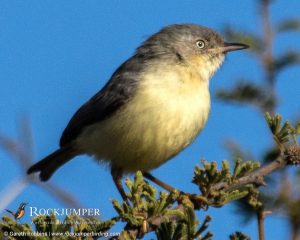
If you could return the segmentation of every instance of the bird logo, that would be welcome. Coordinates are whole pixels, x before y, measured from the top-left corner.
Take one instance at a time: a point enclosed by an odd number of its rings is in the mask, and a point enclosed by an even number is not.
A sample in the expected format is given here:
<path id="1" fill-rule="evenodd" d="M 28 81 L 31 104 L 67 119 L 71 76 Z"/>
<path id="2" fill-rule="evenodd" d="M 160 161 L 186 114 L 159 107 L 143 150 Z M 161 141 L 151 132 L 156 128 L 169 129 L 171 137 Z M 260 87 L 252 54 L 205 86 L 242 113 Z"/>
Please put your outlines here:
<path id="1" fill-rule="evenodd" d="M 6 211 L 12 215 L 15 219 L 15 220 L 19 220 L 20 222 L 20 219 L 24 216 L 25 212 L 25 206 L 29 203 L 26 203 L 22 202 L 19 206 L 19 207 L 16 212 L 11 211 L 7 209 L 5 209 Z"/>

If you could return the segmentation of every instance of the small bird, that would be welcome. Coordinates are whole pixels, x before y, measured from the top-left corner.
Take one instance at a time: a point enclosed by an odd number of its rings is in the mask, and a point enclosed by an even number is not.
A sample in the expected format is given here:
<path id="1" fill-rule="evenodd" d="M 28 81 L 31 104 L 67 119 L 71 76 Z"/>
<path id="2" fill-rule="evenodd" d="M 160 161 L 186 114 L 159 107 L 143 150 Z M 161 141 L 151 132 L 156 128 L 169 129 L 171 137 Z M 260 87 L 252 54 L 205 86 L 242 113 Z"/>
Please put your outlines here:
<path id="1" fill-rule="evenodd" d="M 109 165 L 113 179 L 122 197 L 127 198 L 122 186 L 121 179 L 124 174 L 142 171 L 145 177 L 155 182 L 167 190 L 172 190 L 173 188 L 151 175 L 149 171 L 158 167 L 175 156 L 194 141 L 207 121 L 210 109 L 210 103 L 209 82 L 211 78 L 224 61 L 225 54 L 231 51 L 248 48 L 246 44 L 224 42 L 223 38 L 216 32 L 206 27 L 192 24 L 174 24 L 163 28 L 158 32 L 151 36 L 138 47 L 133 55 L 116 70 L 104 87 L 83 105 L 79 109 L 71 119 L 64 131 L 60 140 L 60 148 L 28 169 L 28 174 L 39 172 L 41 181 L 47 181 L 57 169 L 77 155 L 86 154 L 92 156 L 99 161 Z"/>
<path id="2" fill-rule="evenodd" d="M 18 210 L 15 212 L 9 211 L 11 210 L 5 209 L 5 210 L 13 216 L 14 216 L 15 220 L 19 220 L 24 216 L 25 212 L 25 206 L 28 204 L 26 203 L 21 203 L 19 206 Z"/>

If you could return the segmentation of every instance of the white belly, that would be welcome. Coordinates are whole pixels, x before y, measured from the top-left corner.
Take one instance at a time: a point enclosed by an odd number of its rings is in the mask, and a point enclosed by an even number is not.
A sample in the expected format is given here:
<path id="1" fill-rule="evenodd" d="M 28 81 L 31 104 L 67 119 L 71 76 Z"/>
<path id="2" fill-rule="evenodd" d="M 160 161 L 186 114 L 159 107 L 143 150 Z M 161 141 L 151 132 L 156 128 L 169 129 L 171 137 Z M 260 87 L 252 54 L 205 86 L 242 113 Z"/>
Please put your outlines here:
<path id="1" fill-rule="evenodd" d="M 133 172 L 138 170 L 147 171 L 159 166 L 181 151 L 193 141 L 205 124 L 208 117 L 210 106 L 210 100 L 208 88 L 208 82 L 202 81 L 196 78 L 192 79 L 171 72 L 162 76 L 154 75 L 147 75 L 138 90 L 136 96 L 119 111 L 106 120 L 88 127 L 80 136 L 77 141 L 78 145 L 82 151 L 88 154 L 93 155 L 100 160 L 106 161 L 111 165 L 122 169 L 126 172 Z M 187 79 L 193 80 L 193 84 L 182 80 Z"/>

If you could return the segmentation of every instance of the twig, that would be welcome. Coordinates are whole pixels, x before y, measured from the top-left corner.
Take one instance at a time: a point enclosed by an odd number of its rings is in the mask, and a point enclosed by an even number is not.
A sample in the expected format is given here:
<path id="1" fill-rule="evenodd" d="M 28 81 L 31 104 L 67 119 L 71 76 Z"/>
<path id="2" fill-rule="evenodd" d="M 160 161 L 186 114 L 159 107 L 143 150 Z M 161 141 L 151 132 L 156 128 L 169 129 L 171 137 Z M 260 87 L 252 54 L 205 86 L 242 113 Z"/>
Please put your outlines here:
<path id="1" fill-rule="evenodd" d="M 262 208 L 257 210 L 257 214 L 258 230 L 259 240 L 264 240 L 265 238 L 264 223 L 265 217 L 273 212 L 269 211 L 266 211 Z"/>
<path id="2" fill-rule="evenodd" d="M 257 211 L 257 216 L 258 230 L 259 240 L 263 240 L 265 239 L 264 232 L 264 221 L 265 217 L 264 210 L 262 209 Z"/>
<path id="3" fill-rule="evenodd" d="M 219 191 L 221 190 L 226 191 L 230 191 L 236 189 L 237 189 L 248 184 L 254 184 L 257 186 L 266 185 L 264 178 L 271 173 L 284 167 L 289 164 L 298 165 L 300 164 L 300 146 L 296 145 L 292 145 L 288 146 L 283 150 L 278 158 L 270 163 L 257 169 L 257 170 L 250 173 L 245 176 L 235 180 L 234 182 L 230 184 L 226 183 L 219 183 L 214 185 L 211 189 L 212 193 L 214 191 Z"/>
<path id="4" fill-rule="evenodd" d="M 245 176 L 238 179 L 234 182 L 231 184 L 223 183 L 219 183 L 215 185 L 211 188 L 213 192 L 214 191 L 218 191 L 222 190 L 225 191 L 229 191 L 240 188 L 242 186 L 244 186 L 248 184 L 254 184 L 257 186 L 266 185 L 264 179 L 264 177 L 268 175 L 274 171 L 282 168 L 287 165 L 288 161 L 287 163 L 285 156 L 281 156 L 277 158 L 277 159 L 270 163 L 262 167 L 261 167 L 255 171 L 250 173 Z"/>
<path id="5" fill-rule="evenodd" d="M 262 210 L 258 210 L 257 212 L 257 216 L 258 230 L 259 240 L 263 240 L 265 239 L 264 234 L 264 220 L 265 216 L 264 215 L 264 211 Z"/>

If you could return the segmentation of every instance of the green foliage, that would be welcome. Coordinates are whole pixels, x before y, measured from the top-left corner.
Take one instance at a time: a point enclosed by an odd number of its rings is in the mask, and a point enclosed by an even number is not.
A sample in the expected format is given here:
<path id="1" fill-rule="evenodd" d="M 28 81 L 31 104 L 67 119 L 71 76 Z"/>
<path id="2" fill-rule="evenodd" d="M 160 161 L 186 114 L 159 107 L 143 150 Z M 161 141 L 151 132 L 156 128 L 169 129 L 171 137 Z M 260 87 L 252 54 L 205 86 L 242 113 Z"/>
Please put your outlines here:
<path id="1" fill-rule="evenodd" d="M 155 188 L 145 181 L 141 172 L 137 172 L 133 181 L 129 179 L 126 179 L 128 201 L 121 203 L 114 199 L 112 203 L 118 215 L 118 216 L 107 221 L 101 221 L 96 218 L 84 218 L 72 215 L 68 216 L 61 223 L 54 215 L 46 216 L 39 216 L 32 219 L 33 225 L 25 224 L 21 224 L 13 220 L 8 217 L 4 217 L 0 223 L 0 227 L 1 233 L 6 232 L 35 232 L 46 233 L 46 235 L 37 237 L 29 236 L 14 239 L 29 239 L 46 240 L 50 239 L 59 240 L 66 239 L 68 240 L 95 239 L 99 238 L 88 233 L 103 233 L 103 237 L 116 222 L 125 222 L 126 224 L 121 234 L 121 239 L 132 239 L 141 238 L 150 231 L 154 231 L 158 240 L 167 240 L 171 239 L 180 240 L 187 240 L 191 239 L 206 240 L 212 239 L 212 233 L 206 230 L 211 219 L 208 215 L 201 225 L 195 213 L 195 207 L 188 194 L 180 193 L 177 190 L 170 193 L 161 192 L 159 194 Z M 203 195 L 198 196 L 199 199 L 206 199 L 207 206 L 212 206 L 219 207 L 231 201 L 245 197 L 251 202 L 255 202 L 255 190 L 249 186 L 227 191 L 222 191 L 212 190 L 215 184 L 223 183 L 231 184 L 237 179 L 255 170 L 259 165 L 252 161 L 244 162 L 238 161 L 236 162 L 232 175 L 227 161 L 223 162 L 221 170 L 218 170 L 215 162 L 209 163 L 202 160 L 203 168 L 197 166 L 195 170 L 194 182 L 199 186 Z"/>
<path id="2" fill-rule="evenodd" d="M 162 223 L 156 231 L 156 233 L 157 239 L 162 240 L 168 240 L 172 239 L 181 240 L 195 239 L 202 240 L 210 240 L 212 236 L 212 233 L 208 232 L 204 233 L 208 227 L 208 223 L 212 220 L 209 216 L 206 217 L 203 223 L 199 228 L 198 224 L 198 220 L 195 218 L 194 211 L 194 210 L 190 208 L 187 208 L 186 215 L 185 219 L 179 220 L 181 221 L 172 222 L 168 222 L 166 221 Z M 202 233 L 204 234 L 202 237 Z"/>
<path id="3" fill-rule="evenodd" d="M 187 239 L 183 236 L 186 234 L 186 228 L 184 228 L 184 224 L 172 222 L 163 222 L 160 226 L 156 233 L 157 238 L 162 240 L 177 239 Z M 182 233 L 185 232 L 185 234 Z"/>
<path id="4" fill-rule="evenodd" d="M 232 89 L 229 90 L 221 89 L 217 91 L 216 96 L 220 99 L 224 101 L 241 104 L 247 104 L 252 105 L 256 107 L 263 112 L 268 111 L 266 110 L 271 109 L 275 106 L 277 102 L 276 97 L 271 94 L 267 93 L 265 89 L 260 86 L 255 84 L 252 82 L 243 80 L 239 80 Z"/>
<path id="5" fill-rule="evenodd" d="M 298 122 L 294 125 L 293 125 L 287 121 L 285 121 L 282 125 L 282 117 L 278 114 L 274 114 L 276 115 L 272 116 L 268 113 L 265 113 L 265 118 L 271 131 L 273 135 L 273 137 L 278 146 L 281 151 L 281 152 L 285 152 L 286 154 L 293 155 L 297 155 L 299 150 L 298 142 L 298 138 L 300 134 L 300 122 Z M 292 144 L 295 146 L 285 147 L 287 143 Z"/>
<path id="6" fill-rule="evenodd" d="M 152 186 L 145 182 L 141 172 L 137 172 L 133 182 L 129 179 L 126 180 L 126 184 L 129 190 L 127 194 L 129 203 L 125 202 L 121 203 L 116 200 L 113 200 L 113 205 L 119 215 L 119 220 L 126 222 L 125 230 L 120 234 L 126 239 L 132 239 L 131 232 L 132 229 L 138 229 L 138 236 L 141 237 L 146 233 L 151 230 L 155 231 L 158 239 L 162 240 L 169 239 L 210 239 L 211 233 L 204 233 L 211 218 L 206 218 L 203 224 L 199 226 L 199 222 L 196 217 L 193 204 L 189 201 L 187 197 L 182 197 L 180 205 L 176 204 L 180 195 L 178 191 L 176 191 L 169 193 L 161 192 L 158 196 L 156 189 Z M 204 234 L 203 238 L 201 234 Z"/>
<path id="7" fill-rule="evenodd" d="M 232 41 L 241 41 L 250 45 L 249 52 L 254 54 L 254 58 L 261 67 L 263 72 L 259 83 L 250 79 L 246 81 L 240 81 L 239 78 L 231 89 L 222 89 L 217 92 L 217 97 L 221 100 L 226 102 L 254 106 L 259 109 L 261 113 L 265 114 L 265 118 L 272 133 L 276 146 L 268 146 L 261 157 L 261 162 L 276 165 L 277 161 L 282 160 L 286 163 L 293 164 L 300 164 L 300 149 L 299 144 L 300 120 L 295 125 L 287 121 L 283 122 L 281 116 L 277 114 L 273 115 L 264 112 L 269 112 L 274 113 L 279 103 L 276 99 L 280 99 L 277 93 L 276 84 L 279 78 L 279 73 L 296 64 L 300 65 L 300 53 L 295 49 L 290 49 L 279 55 L 275 55 L 276 43 L 275 38 L 280 34 L 287 32 L 300 30 L 300 19 L 286 19 L 273 26 L 270 16 L 270 6 L 273 1 L 259 1 L 257 6 L 261 16 L 261 34 L 241 32 L 232 26 L 227 26 L 224 31 L 226 38 Z M 299 181 L 298 177 L 300 170 L 294 170 L 286 171 L 286 168 L 282 168 L 279 172 L 268 176 L 265 179 L 269 185 L 273 183 L 273 190 L 264 189 L 258 200 L 256 194 L 252 194 L 254 201 L 248 199 L 249 195 L 245 198 L 236 202 L 237 210 L 244 219 L 248 219 L 259 216 L 256 212 L 263 212 L 272 209 L 273 212 L 279 211 L 285 215 L 290 224 L 293 237 L 298 237 L 300 230 L 300 212 L 296 206 L 299 206 Z M 239 145 L 235 144 L 233 147 L 229 148 L 233 160 L 240 156 L 243 159 L 247 159 L 249 155 L 255 155 L 243 152 Z M 234 235 L 231 239 L 240 239 L 239 233 Z M 285 79 L 286 84 L 287 82 L 292 79 Z M 294 207 L 296 210 L 289 210 Z M 263 206 L 258 203 L 263 202 Z"/>
<path id="8" fill-rule="evenodd" d="M 281 21 L 277 26 L 277 32 L 282 33 L 280 32 L 293 31 L 299 31 L 300 29 L 300 19 L 286 19 L 288 20 Z"/>
<path id="9" fill-rule="evenodd" d="M 22 224 L 17 222 L 9 217 L 4 216 L 2 219 L 2 221 L 0 223 L 0 239 L 5 239 L 4 236 L 5 233 L 9 233 L 14 232 L 12 233 L 25 232 L 32 232 L 31 226 L 28 224 Z M 47 238 L 41 238 L 27 237 L 22 238 L 25 240 L 43 240 Z M 18 237 L 14 239 L 20 239 L 23 237 Z"/>
<path id="10" fill-rule="evenodd" d="M 203 168 L 198 165 L 195 168 L 193 181 L 199 188 L 202 194 L 206 199 L 206 204 L 209 206 L 220 207 L 229 202 L 246 197 L 252 192 L 253 186 L 251 185 L 242 187 L 238 189 L 233 188 L 233 189 L 228 188 L 225 191 L 221 188 L 228 186 L 233 183 L 238 179 L 252 172 L 261 166 L 259 163 L 251 161 L 243 162 L 241 160 L 237 160 L 232 174 L 229 167 L 228 161 L 223 161 L 222 164 L 221 170 L 217 170 L 217 162 L 212 162 L 210 163 L 203 160 L 202 161 Z M 216 188 L 217 184 L 220 187 Z"/>
<path id="11" fill-rule="evenodd" d="M 294 64 L 300 64 L 300 53 L 295 51 L 290 51 L 292 50 L 285 52 L 284 54 L 276 58 L 274 62 L 274 69 L 277 73 L 278 72 L 285 69 L 287 67 L 289 67 Z"/>
<path id="12" fill-rule="evenodd" d="M 131 226 L 142 226 L 144 220 L 150 218 L 154 216 L 161 215 L 168 213 L 168 208 L 172 206 L 178 197 L 180 193 L 174 192 L 168 194 L 164 192 L 160 193 L 158 200 L 157 198 L 157 192 L 155 188 L 144 181 L 143 176 L 141 172 L 136 172 L 135 178 L 133 182 L 129 179 L 126 180 L 126 184 L 130 191 L 127 195 L 128 199 L 132 206 L 125 202 L 121 204 L 117 200 L 113 200 L 113 205 L 115 209 L 119 215 L 122 221 L 126 222 Z"/>
<path id="13" fill-rule="evenodd" d="M 246 235 L 240 232 L 235 232 L 235 233 L 230 235 L 230 240 L 251 240 L 249 239 L 251 238 Z"/>
<path id="14" fill-rule="evenodd" d="M 274 139 L 279 146 L 280 146 L 285 143 L 289 142 L 290 138 L 290 133 L 291 126 L 289 122 L 287 120 L 282 126 L 282 117 L 278 114 L 273 115 L 275 116 L 271 116 L 268 112 L 265 114 L 265 118 L 273 135 Z"/>
<path id="15" fill-rule="evenodd" d="M 73 215 L 67 216 L 62 222 L 53 215 L 47 216 L 41 216 L 36 217 L 32 219 L 34 225 L 26 224 L 22 224 L 17 222 L 9 217 L 3 217 L 0 223 L 0 238 L 4 240 L 4 233 L 23 233 L 27 235 L 23 236 L 23 235 L 9 238 L 12 240 L 16 239 L 25 240 L 50 240 L 48 239 L 57 240 L 92 240 L 96 237 L 92 234 L 100 234 L 102 233 L 105 237 L 105 233 L 117 222 L 113 219 L 106 221 L 101 221 L 96 218 L 85 218 Z M 37 231 L 41 235 L 34 235 Z"/>

